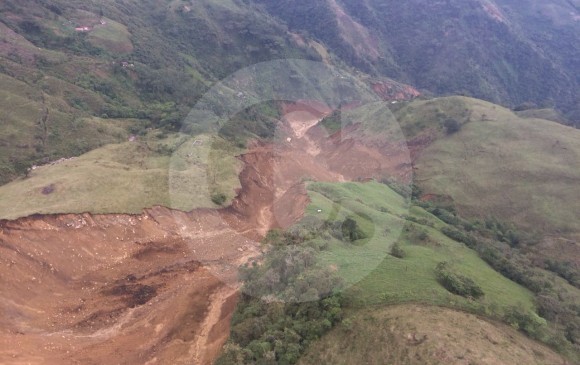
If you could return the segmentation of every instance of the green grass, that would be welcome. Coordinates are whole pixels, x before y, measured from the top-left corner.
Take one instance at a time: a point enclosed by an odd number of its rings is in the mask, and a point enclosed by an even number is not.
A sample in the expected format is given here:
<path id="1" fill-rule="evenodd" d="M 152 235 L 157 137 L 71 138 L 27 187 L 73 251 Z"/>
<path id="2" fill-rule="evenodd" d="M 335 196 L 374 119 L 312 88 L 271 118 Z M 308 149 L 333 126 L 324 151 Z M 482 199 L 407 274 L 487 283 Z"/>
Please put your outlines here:
<path id="1" fill-rule="evenodd" d="M 524 228 L 550 233 L 580 234 L 580 169 L 576 168 L 580 154 L 580 131 L 548 121 L 537 119 L 522 119 L 507 109 L 482 101 L 467 98 L 451 97 L 413 104 L 407 107 L 416 109 L 416 118 L 400 118 L 404 129 L 412 129 L 419 124 L 427 124 L 436 117 L 427 108 L 439 107 L 446 114 L 456 114 L 450 109 L 455 105 L 466 105 L 468 116 L 460 131 L 450 136 L 441 136 L 423 152 L 416 164 L 416 181 L 426 193 L 433 193 L 450 196 L 463 214 L 483 218 L 492 216 L 511 221 Z"/>
<path id="2" fill-rule="evenodd" d="M 385 185 L 375 182 L 370 182 L 365 184 L 355 183 L 332 184 L 328 183 L 309 183 L 308 188 L 311 202 L 306 211 L 306 215 L 329 221 L 343 221 L 348 217 L 354 217 L 361 228 L 369 238 L 353 244 L 347 244 L 338 240 L 330 240 L 329 249 L 321 252 L 321 260 L 324 264 L 336 266 L 339 274 L 346 283 L 353 284 L 365 277 L 375 267 L 382 261 L 389 251 L 390 247 L 397 239 L 404 222 L 400 217 L 406 213 L 408 205 L 406 200 Z M 319 238 L 318 241 L 325 241 L 325 238 Z"/>
<path id="3" fill-rule="evenodd" d="M 106 24 L 102 25 L 98 25 L 90 32 L 89 37 L 90 40 L 93 45 L 103 48 L 112 53 L 131 53 L 133 46 L 130 39 L 131 35 L 126 26 L 110 19 L 105 19 Z"/>
<path id="4" fill-rule="evenodd" d="M 365 183 L 310 183 L 308 187 L 311 203 L 307 209 L 306 216 L 329 221 L 341 221 L 350 216 L 354 216 L 363 230 L 370 235 L 370 239 L 354 244 L 346 244 L 337 240 L 331 240 L 327 249 L 322 251 L 321 258 L 326 265 L 334 265 L 342 278 L 349 284 L 354 285 L 345 293 L 356 306 L 392 304 L 415 302 L 448 306 L 497 314 L 504 308 L 520 304 L 530 310 L 534 309 L 532 293 L 493 270 L 472 250 L 450 239 L 438 230 L 446 224 L 416 205 L 409 209 L 408 202 L 385 185 L 375 182 Z M 436 281 L 435 266 L 442 261 L 449 261 L 458 272 L 471 278 L 484 290 L 485 296 L 476 302 L 450 293 Z M 407 255 L 403 260 L 389 255 L 390 249 L 395 242 L 399 243 Z M 408 222 L 407 215 L 424 224 Z M 420 240 L 418 233 L 427 232 L 427 238 Z"/>
<path id="5" fill-rule="evenodd" d="M 431 365 L 464 364 L 499 365 L 525 364 L 530 365 L 548 365 L 565 363 L 562 358 L 546 347 L 528 338 L 507 325 L 487 321 L 474 315 L 438 307 L 409 305 L 360 310 L 347 316 L 346 320 L 328 333 L 320 340 L 313 343 L 298 363 L 302 365 L 321 364 L 349 365 L 354 364 L 385 365 Z"/>
<path id="6" fill-rule="evenodd" d="M 534 309 L 532 293 L 526 289 L 507 279 L 487 265 L 475 252 L 456 242 L 449 239 L 438 231 L 429 227 L 411 224 L 415 229 L 420 228 L 428 233 L 428 242 L 417 242 L 409 232 L 405 232 L 401 238 L 400 245 L 407 255 L 403 260 L 388 255 L 374 271 L 351 289 L 348 294 L 360 305 L 396 304 L 404 302 L 418 302 L 422 303 L 485 311 L 490 313 L 495 307 L 499 310 L 506 307 L 521 304 L 530 310 Z M 485 296 L 476 302 L 450 293 L 439 284 L 435 276 L 435 268 L 438 263 L 444 261 L 450 262 L 458 272 L 471 278 L 483 289 Z"/>
<path id="7" fill-rule="evenodd" d="M 215 207 L 210 196 L 217 192 L 224 193 L 229 201 L 234 195 L 234 189 L 239 186 L 238 174 L 238 163 L 234 156 L 239 151 L 222 140 L 207 136 L 173 135 L 159 141 L 156 136 L 144 137 L 138 141 L 104 146 L 74 159 L 54 165 L 41 167 L 33 171 L 28 178 L 19 179 L 0 188 L 0 218 L 13 219 L 37 213 L 49 214 L 56 213 L 139 213 L 145 208 L 159 205 L 187 211 L 201 207 Z M 54 186 L 54 193 L 43 195 L 43 188 Z M 203 142 L 194 144 L 195 140 Z"/>

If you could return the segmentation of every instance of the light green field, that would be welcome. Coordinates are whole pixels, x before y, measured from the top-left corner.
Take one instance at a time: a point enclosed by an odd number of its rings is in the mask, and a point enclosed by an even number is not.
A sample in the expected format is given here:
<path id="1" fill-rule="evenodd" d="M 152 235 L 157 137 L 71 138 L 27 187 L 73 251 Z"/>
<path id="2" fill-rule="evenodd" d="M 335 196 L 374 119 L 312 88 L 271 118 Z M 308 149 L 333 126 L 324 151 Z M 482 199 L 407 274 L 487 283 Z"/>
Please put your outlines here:
<path id="1" fill-rule="evenodd" d="M 397 113 L 405 131 L 434 129 L 439 138 L 424 151 L 416 163 L 416 181 L 425 192 L 450 196 L 463 214 L 484 218 L 492 216 L 511 221 L 526 229 L 539 230 L 545 233 L 580 234 L 580 130 L 539 119 L 522 119 L 507 109 L 480 100 L 458 97 L 452 97 L 412 103 Z M 439 130 L 436 109 L 444 116 L 452 116 L 464 124 L 460 131 L 448 137 Z"/>
<path id="2" fill-rule="evenodd" d="M 89 38 L 92 44 L 98 47 L 104 48 L 106 50 L 113 53 L 131 53 L 133 49 L 133 46 L 130 39 L 131 35 L 126 26 L 121 24 L 105 18 L 106 24 L 96 26 L 89 34 Z"/>
<path id="3" fill-rule="evenodd" d="M 501 312 L 502 308 L 521 304 L 530 310 L 534 309 L 532 293 L 496 272 L 473 251 L 441 234 L 438 230 L 410 223 L 410 226 L 426 231 L 429 237 L 427 242 L 421 242 L 413 237 L 413 231 L 404 233 L 399 243 L 407 255 L 402 260 L 388 255 L 374 271 L 351 289 L 348 293 L 358 305 L 395 304 L 406 302 L 416 302 L 484 311 L 490 314 L 497 311 Z M 450 293 L 437 282 L 435 275 L 435 266 L 442 261 L 450 262 L 458 272 L 471 278 L 481 287 L 485 294 L 483 298 L 475 302 Z"/>
<path id="4" fill-rule="evenodd" d="M 239 186 L 238 173 L 238 163 L 234 156 L 238 151 L 222 140 L 206 136 L 174 135 L 160 141 L 156 136 L 142 137 L 137 141 L 109 145 L 92 151 L 77 158 L 56 164 L 40 167 L 33 171 L 28 178 L 18 180 L 0 187 L 0 218 L 13 219 L 37 213 L 49 214 L 56 213 L 139 213 L 145 208 L 159 205 L 187 211 L 198 207 L 216 207 L 211 200 L 212 193 L 224 193 L 228 199 L 233 198 L 235 188 Z M 43 189 L 51 185 L 55 192 L 43 195 Z"/>
<path id="5" fill-rule="evenodd" d="M 348 244 L 338 241 L 332 241 L 327 249 L 322 251 L 321 258 L 325 264 L 336 266 L 338 274 L 349 284 L 355 284 L 345 292 L 356 306 L 417 302 L 454 307 L 498 314 L 506 307 L 520 305 L 530 310 L 534 309 L 532 293 L 496 272 L 472 250 L 450 239 L 439 231 L 445 224 L 421 208 L 415 206 L 409 209 L 408 202 L 385 185 L 376 182 L 335 184 L 323 183 L 312 183 L 308 185 L 311 202 L 306 215 L 329 221 L 341 221 L 348 216 L 355 216 L 362 229 L 372 237 L 361 244 Z M 442 261 L 449 261 L 457 271 L 473 279 L 486 293 L 482 299 L 475 301 L 451 294 L 438 283 L 435 274 L 435 266 Z M 389 255 L 390 248 L 397 241 L 408 254 L 403 260 Z M 425 225 L 408 222 L 406 216 L 422 219 Z M 417 238 L 420 231 L 425 231 L 429 237 L 423 240 Z"/>
<path id="6" fill-rule="evenodd" d="M 407 212 L 409 202 L 385 185 L 375 182 L 370 182 L 365 184 L 355 183 L 332 184 L 326 183 L 310 183 L 308 187 L 311 204 L 307 207 L 306 215 L 329 221 L 342 221 L 347 217 L 353 217 L 369 238 L 355 244 L 346 244 L 342 241 L 319 237 L 318 241 L 326 241 L 329 245 L 329 249 L 321 251 L 321 261 L 326 265 L 336 266 L 339 274 L 347 284 L 353 284 L 362 279 L 380 264 L 389 251 L 390 247 L 397 240 L 405 222 L 401 217 Z"/>

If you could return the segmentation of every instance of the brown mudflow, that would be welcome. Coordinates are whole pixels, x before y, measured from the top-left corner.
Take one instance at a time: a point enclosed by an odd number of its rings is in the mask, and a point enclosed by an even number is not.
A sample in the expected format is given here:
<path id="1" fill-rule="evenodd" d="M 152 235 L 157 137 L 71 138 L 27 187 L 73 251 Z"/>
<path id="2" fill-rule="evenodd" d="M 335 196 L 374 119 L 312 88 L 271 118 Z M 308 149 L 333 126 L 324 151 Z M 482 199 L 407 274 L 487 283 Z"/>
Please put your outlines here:
<path id="1" fill-rule="evenodd" d="M 137 215 L 64 215 L 34 216 L 12 221 L 0 222 L 0 364 L 96 364 L 211 364 L 218 354 L 229 333 L 229 322 L 237 301 L 237 288 L 224 282 L 235 283 L 237 267 L 260 252 L 258 241 L 271 228 L 286 228 L 300 219 L 309 200 L 303 182 L 307 180 L 330 181 L 362 180 L 390 173 L 407 179 L 410 175 L 410 165 L 404 161 L 404 151 L 395 151 L 384 146 L 367 147 L 364 143 L 336 135 L 329 136 L 316 124 L 327 111 L 306 102 L 286 106 L 287 116 L 281 124 L 281 142 L 276 144 L 255 142 L 241 158 L 245 166 L 240 176 L 242 188 L 231 206 L 221 210 L 197 210 L 187 213 L 156 207 Z"/>

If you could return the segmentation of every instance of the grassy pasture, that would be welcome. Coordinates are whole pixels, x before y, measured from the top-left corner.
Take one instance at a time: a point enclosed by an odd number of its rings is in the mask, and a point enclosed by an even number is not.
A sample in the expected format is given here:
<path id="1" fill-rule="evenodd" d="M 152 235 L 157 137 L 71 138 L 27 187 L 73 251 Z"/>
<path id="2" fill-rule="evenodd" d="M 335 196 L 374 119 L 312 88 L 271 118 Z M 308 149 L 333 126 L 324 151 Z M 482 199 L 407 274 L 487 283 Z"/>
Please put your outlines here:
<path id="1" fill-rule="evenodd" d="M 525 229 L 539 230 L 545 233 L 575 236 L 580 235 L 580 171 L 578 162 L 580 155 L 580 130 L 541 119 L 520 117 L 508 109 L 484 101 L 463 97 L 448 97 L 411 102 L 399 107 L 394 113 L 408 138 L 422 134 L 432 134 L 434 141 L 422 153 L 416 162 L 415 183 L 421 187 L 424 193 L 444 195 L 452 198 L 454 203 L 461 213 L 471 217 L 484 218 L 492 216 L 512 222 Z M 443 122 L 450 118 L 457 120 L 461 126 L 460 131 L 448 135 L 443 128 Z"/>
<path id="2" fill-rule="evenodd" d="M 334 265 L 343 279 L 353 286 L 345 292 L 355 306 L 394 304 L 409 302 L 418 302 L 481 311 L 501 313 L 502 309 L 510 306 L 521 305 L 529 310 L 534 309 L 532 292 L 507 279 L 487 265 L 475 252 L 445 236 L 438 230 L 446 225 L 421 208 L 414 206 L 409 209 L 408 202 L 385 185 L 376 182 L 332 184 L 326 183 L 312 183 L 308 185 L 311 201 L 306 218 L 313 217 L 333 221 L 341 221 L 350 216 L 354 216 L 370 238 L 360 243 L 349 244 L 336 240 L 330 242 L 326 250 L 321 251 L 322 261 L 329 265 Z M 438 283 L 435 273 L 436 264 L 447 260 L 462 274 L 471 278 L 485 291 L 485 296 L 476 302 L 450 293 Z M 390 249 L 396 241 L 407 254 L 402 260 L 389 255 Z M 420 235 L 423 231 L 427 236 Z"/>
<path id="3" fill-rule="evenodd" d="M 105 19 L 105 24 L 96 26 L 89 34 L 89 39 L 92 44 L 114 54 L 130 54 L 133 50 L 133 46 L 131 40 L 131 35 L 126 26 L 124 25 L 109 19 Z"/>
<path id="4" fill-rule="evenodd" d="M 234 156 L 238 151 L 225 141 L 206 136 L 173 135 L 161 140 L 153 133 L 148 137 L 141 137 L 137 141 L 108 145 L 94 150 L 79 157 L 56 164 L 39 167 L 26 178 L 20 179 L 0 187 L 0 218 L 13 219 L 37 213 L 49 214 L 56 213 L 139 213 L 145 208 L 158 205 L 184 210 L 202 207 L 215 207 L 210 195 L 223 192 L 229 200 L 233 198 L 235 188 L 239 186 L 237 161 Z M 53 191 L 46 195 L 47 187 Z"/>

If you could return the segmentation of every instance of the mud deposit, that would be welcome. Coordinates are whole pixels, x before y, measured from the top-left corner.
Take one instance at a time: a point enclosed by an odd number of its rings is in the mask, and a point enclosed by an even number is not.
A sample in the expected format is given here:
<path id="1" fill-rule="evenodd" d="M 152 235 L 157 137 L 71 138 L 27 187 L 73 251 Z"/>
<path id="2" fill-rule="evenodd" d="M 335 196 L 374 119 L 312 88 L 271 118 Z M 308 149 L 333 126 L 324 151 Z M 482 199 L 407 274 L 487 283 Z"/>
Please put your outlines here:
<path id="1" fill-rule="evenodd" d="M 255 142 L 240 159 L 246 164 L 240 175 L 242 187 L 231 207 L 221 210 L 198 210 L 187 213 L 156 207 L 138 215 L 79 215 L 35 216 L 0 223 L 0 364 L 40 364 L 47 365 L 78 364 L 211 364 L 218 354 L 229 333 L 229 322 L 237 300 L 236 274 L 238 265 L 261 252 L 257 241 L 271 228 L 289 226 L 301 218 L 308 201 L 304 180 L 337 181 L 368 179 L 388 172 L 402 176 L 410 174 L 410 168 L 384 146 L 366 146 L 362 142 L 326 135 L 316 124 L 327 110 L 294 106 L 282 123 L 283 142 L 274 144 Z"/>

